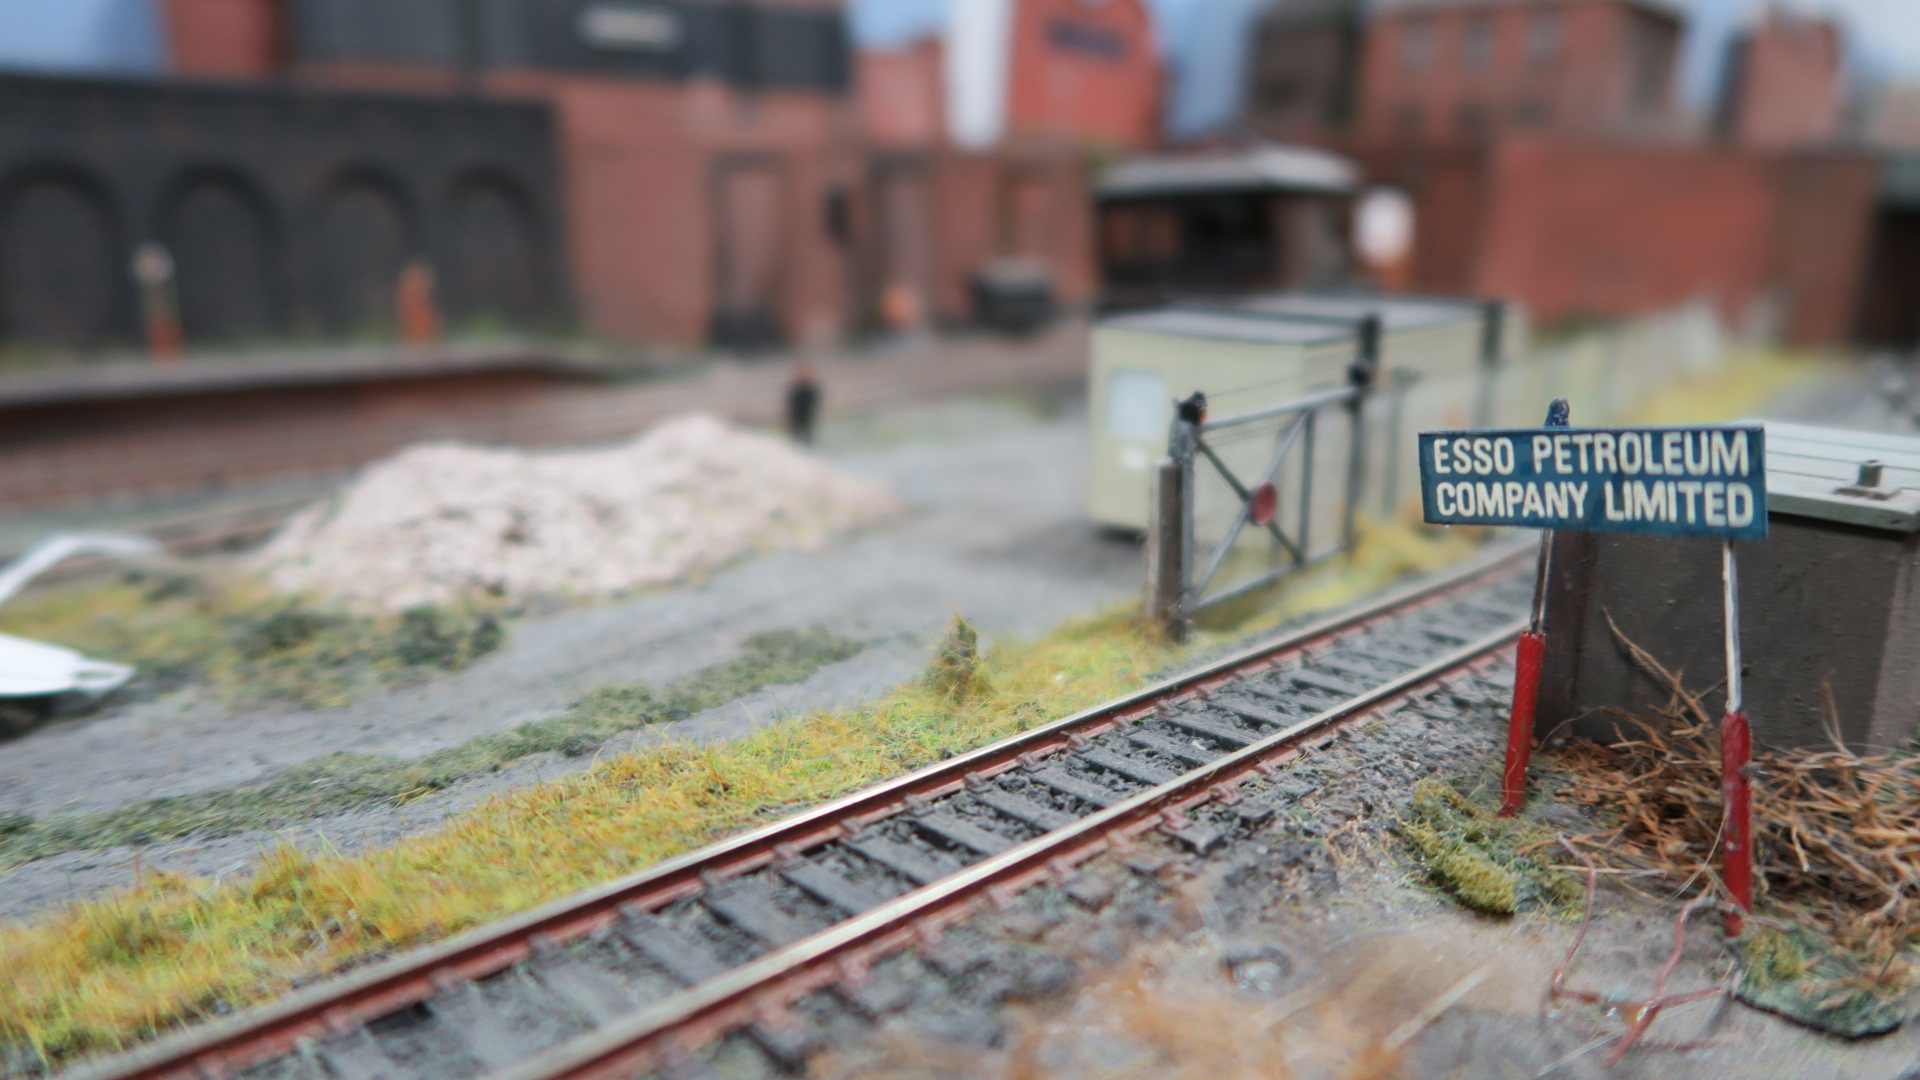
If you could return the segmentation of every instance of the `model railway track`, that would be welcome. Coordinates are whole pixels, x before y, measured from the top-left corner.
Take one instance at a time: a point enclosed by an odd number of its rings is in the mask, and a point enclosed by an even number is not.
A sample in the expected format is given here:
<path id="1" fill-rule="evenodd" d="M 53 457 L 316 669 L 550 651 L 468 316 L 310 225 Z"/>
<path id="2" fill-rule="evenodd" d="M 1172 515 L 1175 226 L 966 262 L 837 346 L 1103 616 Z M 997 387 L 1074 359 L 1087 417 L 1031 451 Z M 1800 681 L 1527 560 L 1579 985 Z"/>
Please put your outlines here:
<path id="1" fill-rule="evenodd" d="M 1059 720 L 573 897 L 289 996 L 279 1002 L 79 1069 L 88 1080 L 223 1080 L 422 1080 L 451 1076 L 501 1076 L 521 1080 L 630 1077 L 685 1060 L 692 1047 L 743 1030 L 775 1061 L 797 1069 L 812 1048 L 796 1028 L 779 1020 L 788 1004 L 828 986 L 859 1003 L 866 970 L 892 952 L 929 941 L 988 901 L 1002 901 L 1040 880 L 1066 879 L 1081 862 L 1151 829 L 1204 854 L 1231 830 L 1239 785 L 1386 708 L 1491 662 L 1520 631 L 1529 585 L 1525 552 L 1505 552 L 1120 700 Z"/>

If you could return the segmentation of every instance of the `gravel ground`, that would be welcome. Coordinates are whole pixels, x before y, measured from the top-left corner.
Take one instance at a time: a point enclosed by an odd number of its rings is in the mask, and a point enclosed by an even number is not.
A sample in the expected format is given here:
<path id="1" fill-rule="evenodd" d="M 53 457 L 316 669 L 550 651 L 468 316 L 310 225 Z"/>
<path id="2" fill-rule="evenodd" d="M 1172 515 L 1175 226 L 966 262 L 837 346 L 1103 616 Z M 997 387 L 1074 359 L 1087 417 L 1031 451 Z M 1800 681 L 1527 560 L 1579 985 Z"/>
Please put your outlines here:
<path id="1" fill-rule="evenodd" d="M 273 770 L 337 750 L 412 756 L 457 744 L 476 735 L 553 715 L 599 685 L 636 681 L 662 685 L 733 655 L 744 638 L 759 631 L 819 624 L 873 644 L 859 656 L 821 670 L 802 684 L 772 688 L 670 726 L 669 734 L 707 739 L 729 738 L 788 714 L 873 698 L 919 671 L 932 640 L 957 611 L 990 634 L 1034 635 L 1066 618 L 1133 597 L 1140 575 L 1138 545 L 1102 535 L 1081 514 L 1085 428 L 1076 404 L 1040 410 L 1029 403 L 977 401 L 856 420 L 824 431 L 821 447 L 841 468 L 888 482 L 912 508 L 905 519 L 818 552 L 780 552 L 744 562 L 691 587 L 653 592 L 620 602 L 515 621 L 508 645 L 465 671 L 424 685 L 380 693 L 341 709 L 230 712 L 187 693 L 115 707 L 48 726 L 8 744 L 0 766 L 0 812 L 53 813 L 111 808 L 147 798 L 246 784 Z M 511 769 L 401 808 L 371 810 L 275 835 L 352 850 L 428 830 L 490 793 L 583 768 L 587 759 L 529 758 Z M 0 916 L 17 917 L 132 880 L 134 849 L 68 853 L 0 873 Z M 240 872 L 274 836 L 259 834 L 157 845 L 137 852 L 142 866 L 199 874 Z"/>
<path id="2" fill-rule="evenodd" d="M 1428 886 L 1391 831 L 1420 776 L 1475 774 L 1498 753 L 1512 669 L 1503 668 L 1436 694 L 1381 723 L 1363 726 L 1261 784 L 1244 788 L 1242 803 L 1210 816 L 1232 839 L 1204 858 L 1158 836 L 1096 860 L 1062 886 L 1035 887 L 1004 908 L 977 915 L 931 946 L 883 961 L 857 996 L 818 993 L 795 1006 L 788 1038 L 814 1047 L 810 1075 L 823 1079 L 891 1077 L 1317 1077 L 1905 1077 L 1920 1057 L 1920 1031 L 1853 1042 L 1831 1038 L 1743 1006 L 1713 1000 L 1675 1008 L 1615 1067 L 1604 1064 L 1625 1022 L 1616 1010 L 1549 999 L 1547 984 L 1572 941 L 1575 923 L 1552 914 L 1496 918 L 1466 913 Z M 1567 985 L 1627 999 L 1646 996 L 1671 947 L 1676 905 L 1656 907 L 1604 886 L 1597 916 Z M 1667 987 L 1676 993 L 1719 984 L 1728 956 L 1713 920 L 1700 920 Z M 703 1054 L 718 1076 L 754 1080 L 782 1073 L 760 1041 L 741 1035 Z M 1345 1071 L 1397 1031 L 1411 1034 L 1399 1067 Z"/>

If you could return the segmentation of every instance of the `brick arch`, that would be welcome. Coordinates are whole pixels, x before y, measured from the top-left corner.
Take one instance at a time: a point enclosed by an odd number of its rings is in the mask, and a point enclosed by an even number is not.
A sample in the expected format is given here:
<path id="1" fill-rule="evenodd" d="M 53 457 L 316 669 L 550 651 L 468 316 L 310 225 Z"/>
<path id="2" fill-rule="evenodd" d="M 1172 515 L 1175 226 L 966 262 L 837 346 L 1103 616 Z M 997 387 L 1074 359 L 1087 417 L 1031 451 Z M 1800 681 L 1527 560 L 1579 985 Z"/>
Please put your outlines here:
<path id="1" fill-rule="evenodd" d="M 320 267 L 318 296 L 327 328 L 338 334 L 383 334 L 393 326 L 395 288 L 400 272 L 410 260 L 420 257 L 425 251 L 417 201 L 397 176 L 379 167 L 357 166 L 337 171 L 319 195 L 318 214 Z"/>
<path id="2" fill-rule="evenodd" d="M 183 328 L 189 340 L 231 340 L 265 336 L 286 328 L 284 273 L 286 238 L 282 219 L 261 185 L 242 169 L 218 164 L 200 164 L 179 170 L 164 188 L 155 216 L 155 232 L 174 258 Z"/>
<path id="3" fill-rule="evenodd" d="M 27 165 L 0 179 L 0 338 L 31 346 L 88 347 L 132 339 L 139 330 L 129 266 L 131 248 L 125 221 L 109 186 L 93 171 L 66 163 L 48 162 Z"/>
<path id="4" fill-rule="evenodd" d="M 446 188 L 443 214 L 448 229 L 441 295 L 449 316 L 461 321 L 496 321 L 508 326 L 525 327 L 536 322 L 550 306 L 546 286 L 549 257 L 536 201 L 525 184 L 502 170 L 478 167 L 462 173 Z"/>

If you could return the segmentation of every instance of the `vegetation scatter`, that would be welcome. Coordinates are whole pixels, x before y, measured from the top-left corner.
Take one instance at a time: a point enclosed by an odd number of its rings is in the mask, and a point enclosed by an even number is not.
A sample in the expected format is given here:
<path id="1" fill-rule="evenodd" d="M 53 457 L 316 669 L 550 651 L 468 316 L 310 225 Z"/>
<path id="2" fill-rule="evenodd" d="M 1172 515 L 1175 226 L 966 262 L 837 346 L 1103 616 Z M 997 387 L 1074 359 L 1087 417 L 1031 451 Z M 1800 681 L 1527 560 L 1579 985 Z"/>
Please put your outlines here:
<path id="1" fill-rule="evenodd" d="M 359 615 L 269 594 L 258 586 L 196 574 L 135 571 L 101 584 L 40 590 L 17 597 L 0 610 L 0 632 L 60 644 L 103 659 L 135 665 L 140 673 L 128 693 L 153 693 L 195 685 L 238 707 L 277 702 L 312 708 L 336 707 L 380 686 L 414 682 L 463 668 L 504 644 L 507 629 L 498 612 L 487 608 L 416 607 L 385 617 Z"/>
<path id="2" fill-rule="evenodd" d="M 1037 641 L 975 646 L 976 696 L 957 701 L 933 677 L 911 681 L 871 704 L 810 715 L 717 746 L 673 742 L 608 757 L 583 773 L 499 795 L 455 818 L 442 830 L 358 855 L 307 854 L 288 846 L 269 852 L 248 882 L 193 882 L 156 874 L 130 890 L 79 903 L 31 923 L 0 928 L 0 1044 L 28 1047 L 55 1066 L 89 1053 L 131 1045 L 203 1016 L 256 1003 L 346 964 L 440 938 L 613 879 L 727 835 L 1137 689 L 1186 655 L 1127 612 L 1073 621 Z M 1238 634 L 1348 602 L 1412 574 L 1450 564 L 1473 549 L 1468 533 L 1408 527 L 1372 530 L 1351 559 L 1328 562 L 1301 575 Z M 597 699 L 600 705 L 636 700 L 632 691 L 612 691 Z M 1218 648 L 1225 639 L 1204 636 L 1193 649 Z"/>
<path id="3" fill-rule="evenodd" d="M 641 685 L 610 686 L 591 692 L 561 715 L 474 737 L 462 744 L 414 758 L 344 752 L 328 754 L 277 773 L 264 783 L 148 800 L 105 811 L 34 820 L 22 817 L 0 818 L 0 867 L 71 850 L 146 843 L 186 836 L 220 836 L 342 814 L 374 804 L 404 802 L 504 768 L 534 754 L 556 752 L 578 757 L 595 752 L 613 736 L 658 722 L 684 718 L 768 686 L 801 681 L 821 667 L 856 655 L 864 644 L 816 627 L 768 632 L 748 637 L 739 656 L 709 667 L 661 692 Z"/>

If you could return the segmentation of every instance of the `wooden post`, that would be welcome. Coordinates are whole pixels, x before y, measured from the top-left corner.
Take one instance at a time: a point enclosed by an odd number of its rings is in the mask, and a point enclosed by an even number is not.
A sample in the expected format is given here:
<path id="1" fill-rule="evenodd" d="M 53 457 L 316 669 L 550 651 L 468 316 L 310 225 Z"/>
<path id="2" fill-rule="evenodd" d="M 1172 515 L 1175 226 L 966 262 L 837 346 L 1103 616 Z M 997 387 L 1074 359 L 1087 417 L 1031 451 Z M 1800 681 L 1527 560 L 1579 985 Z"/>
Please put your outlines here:
<path id="1" fill-rule="evenodd" d="M 1171 639 L 1182 642 L 1187 635 L 1187 622 L 1182 602 L 1185 587 L 1186 545 L 1185 511 L 1187 470 L 1170 457 L 1155 465 L 1150 482 L 1150 500 L 1146 549 L 1147 567 L 1146 614 L 1150 621 L 1163 628 Z"/>

